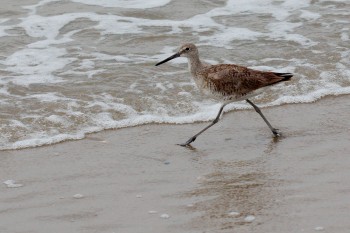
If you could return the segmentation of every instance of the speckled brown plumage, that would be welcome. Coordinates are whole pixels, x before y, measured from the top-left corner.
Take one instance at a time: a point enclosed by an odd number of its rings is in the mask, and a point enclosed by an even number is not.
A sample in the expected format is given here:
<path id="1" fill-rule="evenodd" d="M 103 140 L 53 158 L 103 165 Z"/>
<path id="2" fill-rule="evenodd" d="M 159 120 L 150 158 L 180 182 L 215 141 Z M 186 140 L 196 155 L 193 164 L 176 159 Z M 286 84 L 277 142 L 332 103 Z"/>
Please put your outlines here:
<path id="1" fill-rule="evenodd" d="M 222 95 L 222 97 L 238 99 L 260 88 L 272 85 L 277 83 L 283 81 L 289 80 L 290 77 L 280 76 L 278 73 L 259 71 L 251 69 L 241 66 L 230 64 L 220 64 L 205 67 L 201 69 L 196 72 L 196 78 L 203 79 L 203 84 L 202 88 L 206 88 L 210 90 L 213 94 L 217 94 Z"/>

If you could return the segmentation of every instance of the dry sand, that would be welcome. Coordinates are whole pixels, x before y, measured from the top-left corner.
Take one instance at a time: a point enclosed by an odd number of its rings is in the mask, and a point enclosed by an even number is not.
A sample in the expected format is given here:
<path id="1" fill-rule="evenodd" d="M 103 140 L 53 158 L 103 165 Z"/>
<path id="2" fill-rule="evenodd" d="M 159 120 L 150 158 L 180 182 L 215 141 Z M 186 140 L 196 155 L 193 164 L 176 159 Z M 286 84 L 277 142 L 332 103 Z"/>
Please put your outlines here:
<path id="1" fill-rule="evenodd" d="M 183 148 L 174 144 L 183 142 L 208 123 L 184 125 L 151 125 L 110 131 L 89 135 L 87 139 L 32 149 L 0 152 L 0 233 L 97 232 L 155 233 L 190 232 L 315 232 L 319 231 L 326 232 L 348 233 L 350 228 L 350 96 L 328 97 L 313 104 L 297 104 L 262 109 L 270 122 L 285 134 L 275 141 L 266 125 L 254 111 L 238 111 L 225 114 L 223 120 L 199 138 L 193 143 L 194 149 Z M 1 182 L 13 179 L 23 187 L 9 188 Z M 243 220 L 249 215 L 256 216 L 252 223 Z M 168 214 L 171 218 L 160 218 L 161 214 Z M 74 198 L 75 194 L 81 194 L 82 198 Z M 239 212 L 236 217 L 229 212 Z"/>

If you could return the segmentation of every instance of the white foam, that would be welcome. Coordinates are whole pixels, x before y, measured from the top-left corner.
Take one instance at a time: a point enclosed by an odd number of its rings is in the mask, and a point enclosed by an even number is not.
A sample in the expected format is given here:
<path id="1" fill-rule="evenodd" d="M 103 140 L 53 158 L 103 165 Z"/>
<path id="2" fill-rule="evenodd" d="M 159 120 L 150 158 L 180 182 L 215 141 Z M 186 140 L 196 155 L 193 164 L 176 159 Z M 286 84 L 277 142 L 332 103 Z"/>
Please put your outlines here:
<path id="1" fill-rule="evenodd" d="M 285 0 L 284 2 L 283 0 L 282 6 L 292 12 L 293 11 L 297 10 L 310 6 L 310 1 L 300 0 Z"/>
<path id="2" fill-rule="evenodd" d="M 66 100 L 71 101 L 73 100 L 65 97 L 60 96 L 58 93 L 53 93 L 53 92 L 51 93 L 33 94 L 27 97 L 28 99 L 32 99 L 34 98 L 43 102 L 56 102 L 60 100 Z"/>
<path id="3" fill-rule="evenodd" d="M 206 42 L 214 43 L 218 46 L 222 46 L 227 48 L 231 50 L 232 46 L 230 46 L 231 42 L 235 40 L 250 40 L 254 41 L 263 36 L 264 34 L 259 32 L 253 31 L 249 29 L 245 28 L 235 28 L 231 27 L 224 30 L 224 31 L 211 36 L 202 36 L 201 35 L 200 40 Z"/>
<path id="4" fill-rule="evenodd" d="M 23 49 L 16 52 L 8 57 L 3 63 L 3 64 L 7 66 L 6 70 L 12 72 L 24 75 L 42 74 L 49 75 L 54 71 L 61 69 L 73 60 L 70 58 L 64 58 L 60 57 L 67 53 L 64 48 L 59 48 L 51 47 L 44 49 Z"/>
<path id="5" fill-rule="evenodd" d="M 83 69 L 93 69 L 95 66 L 95 62 L 91 60 L 88 59 L 84 59 L 84 60 L 80 62 L 80 67 L 78 68 Z"/>
<path id="6" fill-rule="evenodd" d="M 71 1 L 89 5 L 101 6 L 106 7 L 130 8 L 143 9 L 159 7 L 169 4 L 171 0 L 146 0 L 148 1 L 140 0 L 71 0 Z"/>
<path id="7" fill-rule="evenodd" d="M 284 20 L 295 11 L 307 7 L 311 3 L 301 0 L 295 0 L 283 1 L 282 4 L 274 4 L 272 0 L 263 0 L 259 1 L 251 0 L 229 0 L 224 8 L 217 8 L 203 15 L 207 17 L 241 14 L 272 14 L 277 20 L 277 22 L 273 22 L 267 25 L 267 27 L 272 33 L 264 33 L 255 31 L 248 28 L 238 28 L 226 27 L 222 25 L 214 25 L 212 22 L 211 26 L 219 28 L 221 32 L 215 34 L 215 36 L 207 37 L 201 37 L 201 40 L 214 44 L 228 48 L 231 48 L 230 43 L 234 40 L 255 40 L 259 37 L 265 36 L 273 39 L 294 41 L 304 46 L 311 46 L 317 44 L 310 39 L 298 34 L 288 34 L 294 31 L 294 28 L 301 26 L 301 23 L 295 23 L 287 22 Z M 321 15 L 313 14 L 310 12 L 302 11 L 302 16 L 315 19 Z"/>
<path id="8" fill-rule="evenodd" d="M 76 140 L 84 138 L 85 134 L 81 133 L 73 134 L 60 134 L 48 137 L 49 136 L 45 133 L 33 133 L 29 135 L 28 134 L 28 139 L 19 140 L 15 142 L 0 146 L 0 149 L 4 150 L 13 149 L 18 149 L 31 147 L 35 147 L 44 145 L 48 145 L 68 140 Z M 90 132 L 96 132 L 96 128 L 95 127 L 95 131 L 93 130 Z M 89 131 L 89 129 L 86 130 Z"/>
<path id="9" fill-rule="evenodd" d="M 71 124 L 66 118 L 61 116 L 55 115 L 51 115 L 45 118 L 47 119 L 47 120 L 53 123 L 62 125 L 66 127 L 70 126 Z"/>
<path id="10" fill-rule="evenodd" d="M 21 23 L 17 26 L 19 26 L 23 27 L 26 31 L 27 34 L 32 37 L 38 37 L 50 39 L 54 39 L 58 36 L 59 32 L 59 31 L 63 26 L 72 21 L 75 19 L 77 14 L 65 14 L 63 15 L 58 15 L 47 17 L 42 16 L 38 15 L 30 15 L 25 18 L 23 18 Z"/>
<path id="11" fill-rule="evenodd" d="M 306 10 L 300 10 L 301 12 L 300 17 L 307 20 L 316 20 L 320 18 L 322 16 L 318 13 L 313 12 Z"/>
<path id="12" fill-rule="evenodd" d="M 226 6 L 221 8 L 215 8 L 214 10 L 210 11 L 208 15 L 212 17 L 215 16 L 225 15 L 244 14 L 270 14 L 278 20 L 283 21 L 295 11 L 295 10 L 309 6 L 310 3 L 308 1 L 300 0 L 289 0 L 281 2 L 281 4 L 273 4 L 276 3 L 272 0 L 258 0 L 260 1 L 252 0 L 229 0 Z"/>
<path id="13" fill-rule="evenodd" d="M 21 75 L 17 76 L 14 76 L 7 80 L 17 85 L 24 86 L 28 86 L 31 84 L 55 83 L 59 83 L 62 82 L 62 79 L 56 76 L 50 75 Z"/>
<path id="14" fill-rule="evenodd" d="M 156 86 L 155 87 L 160 89 L 162 93 L 163 92 L 164 92 L 168 89 L 161 83 L 156 83 Z"/>
<path id="15" fill-rule="evenodd" d="M 30 14 L 36 14 L 36 9 L 41 6 L 45 5 L 52 2 L 61 1 L 59 0 L 43 0 L 41 1 L 36 4 L 28 6 L 23 6 L 24 9 L 29 9 L 31 11 Z"/>
<path id="16" fill-rule="evenodd" d="M 7 26 L 1 25 L 2 24 L 6 22 L 7 21 L 9 20 L 7 19 L 3 19 L 5 18 L 1 19 L 0 17 L 0 38 L 1 37 L 10 35 L 5 31 L 10 29 L 12 28 L 11 26 Z"/>
<path id="17" fill-rule="evenodd" d="M 326 3 L 331 4 L 333 2 L 345 2 L 345 3 L 349 1 L 347 0 L 331 0 L 333 1 L 325 0 L 318 0 L 321 2 L 328 2 Z"/>
<path id="18" fill-rule="evenodd" d="M 281 22 L 272 22 L 274 23 L 269 23 L 267 27 L 271 32 L 272 33 L 268 37 L 275 39 L 281 39 L 295 42 L 302 45 L 307 46 L 313 46 L 317 44 L 317 42 L 311 41 L 313 40 L 307 38 L 304 36 L 299 34 L 291 33 L 292 32 L 297 28 L 302 26 L 302 23 Z"/>
<path id="19" fill-rule="evenodd" d="M 64 58 L 63 56 L 68 52 L 63 48 L 47 47 L 49 48 L 35 49 L 30 48 L 19 50 L 7 57 L 4 61 L 0 61 L 0 63 L 6 66 L 5 70 L 13 73 L 14 75 L 9 79 L 5 77 L 1 79 L 4 81 L 10 81 L 18 85 L 28 86 L 28 85 L 36 83 L 55 83 L 62 82 L 62 79 L 52 74 L 54 72 L 64 68 L 68 64 L 76 59 L 70 58 Z"/>
<path id="20" fill-rule="evenodd" d="M 345 42 L 349 41 L 350 40 L 349 37 L 349 33 L 344 31 L 341 33 L 341 40 Z"/>
<path id="21" fill-rule="evenodd" d="M 36 42 L 40 44 L 44 43 L 48 44 L 63 43 L 71 40 L 70 35 L 67 35 L 58 42 L 57 37 L 60 29 L 65 25 L 79 18 L 85 18 L 99 23 L 94 28 L 100 31 L 101 35 L 112 34 L 124 34 L 133 33 L 140 34 L 144 33 L 143 27 L 147 26 L 168 27 L 172 29 L 169 34 L 178 33 L 182 31 L 181 27 L 188 27 L 197 32 L 207 31 L 211 29 L 219 30 L 214 36 L 201 36 L 201 41 L 207 42 L 213 44 L 222 43 L 227 44 L 233 40 L 255 40 L 263 35 L 275 39 L 291 40 L 305 45 L 310 45 L 311 41 L 303 36 L 294 34 L 289 35 L 285 35 L 287 31 L 290 31 L 292 23 L 288 23 L 278 22 L 281 24 L 276 28 L 277 22 L 269 27 L 277 29 L 270 32 L 272 33 L 261 33 L 248 28 L 238 28 L 228 27 L 213 20 L 212 17 L 244 13 L 248 11 L 252 13 L 283 14 L 278 16 L 275 15 L 276 19 L 280 20 L 290 15 L 289 11 L 299 9 L 308 5 L 301 1 L 296 0 L 288 1 L 279 5 L 274 5 L 271 0 L 264 0 L 257 3 L 251 0 L 241 1 L 229 1 L 225 7 L 221 8 L 216 8 L 206 13 L 197 15 L 184 20 L 154 20 L 131 17 L 126 17 L 115 15 L 103 15 L 92 13 L 69 13 L 57 16 L 51 16 L 45 17 L 37 15 L 31 15 L 24 19 L 20 25 L 26 30 L 27 34 L 33 37 L 46 37 L 47 40 Z M 105 1 L 111 3 L 119 5 L 120 3 L 112 1 Z M 103 3 L 96 1 L 90 1 L 98 4 Z M 305 10 L 303 15 L 307 14 Z M 73 34 L 76 32 L 69 32 Z"/>
<path id="22" fill-rule="evenodd" d="M 10 124 L 8 124 L 12 127 L 24 128 L 29 129 L 29 127 L 20 121 L 15 119 L 11 119 L 13 120 L 10 120 Z"/>

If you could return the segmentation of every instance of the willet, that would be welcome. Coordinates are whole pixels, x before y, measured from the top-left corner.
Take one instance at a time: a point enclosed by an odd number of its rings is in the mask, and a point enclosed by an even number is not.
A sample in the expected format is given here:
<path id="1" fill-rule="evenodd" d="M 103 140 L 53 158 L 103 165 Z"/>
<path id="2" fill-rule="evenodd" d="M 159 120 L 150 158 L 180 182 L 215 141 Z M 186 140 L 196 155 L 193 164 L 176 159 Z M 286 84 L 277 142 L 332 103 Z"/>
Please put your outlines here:
<path id="1" fill-rule="evenodd" d="M 290 73 L 280 73 L 254 70 L 242 66 L 231 64 L 225 64 L 211 65 L 204 63 L 199 59 L 199 55 L 197 47 L 193 44 L 189 43 L 181 46 L 179 50 L 175 54 L 156 64 L 157 66 L 178 57 L 184 57 L 188 58 L 189 70 L 199 90 L 206 94 L 211 95 L 219 99 L 223 102 L 215 119 L 209 125 L 186 141 L 185 143 L 178 145 L 187 146 L 194 141 L 201 134 L 219 121 L 222 111 L 226 105 L 232 102 L 246 100 L 263 119 L 270 129 L 275 137 L 280 136 L 278 130 L 272 127 L 259 108 L 251 101 L 248 98 L 261 94 L 267 87 L 285 81 L 290 80 L 293 75 Z"/>

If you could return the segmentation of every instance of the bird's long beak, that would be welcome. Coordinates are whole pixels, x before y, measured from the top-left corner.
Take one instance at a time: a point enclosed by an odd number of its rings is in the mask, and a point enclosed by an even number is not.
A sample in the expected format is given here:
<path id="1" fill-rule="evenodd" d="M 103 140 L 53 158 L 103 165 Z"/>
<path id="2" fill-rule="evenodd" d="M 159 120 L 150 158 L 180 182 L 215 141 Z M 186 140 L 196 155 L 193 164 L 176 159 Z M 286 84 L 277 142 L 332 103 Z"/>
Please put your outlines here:
<path id="1" fill-rule="evenodd" d="M 180 57 L 180 54 L 179 53 L 175 53 L 175 54 L 158 63 L 154 66 L 156 66 L 160 65 L 175 58 Z"/>

